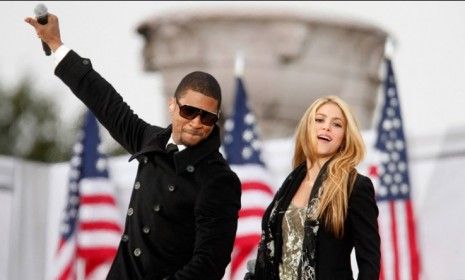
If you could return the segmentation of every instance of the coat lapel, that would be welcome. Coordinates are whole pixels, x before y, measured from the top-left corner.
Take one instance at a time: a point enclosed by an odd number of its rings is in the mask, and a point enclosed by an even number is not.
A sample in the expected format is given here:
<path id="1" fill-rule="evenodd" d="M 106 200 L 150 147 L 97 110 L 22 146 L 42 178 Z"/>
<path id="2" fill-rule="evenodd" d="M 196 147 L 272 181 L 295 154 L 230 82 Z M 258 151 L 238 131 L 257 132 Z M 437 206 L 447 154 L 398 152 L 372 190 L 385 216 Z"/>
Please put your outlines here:
<path id="1" fill-rule="evenodd" d="M 166 153 L 165 146 L 171 134 L 172 129 L 171 125 L 156 134 L 154 138 L 150 140 L 148 144 L 144 146 L 141 150 L 135 153 L 129 158 L 129 162 L 138 157 L 141 155 L 154 152 L 157 153 Z"/>
<path id="2" fill-rule="evenodd" d="M 184 150 L 174 155 L 174 161 L 177 174 L 181 173 L 185 171 L 192 172 L 195 170 L 195 165 L 200 161 L 212 153 L 218 150 L 221 144 L 220 138 L 219 127 L 215 125 L 214 129 L 207 139 L 194 146 L 188 147 Z"/>
<path id="3" fill-rule="evenodd" d="M 182 151 L 175 154 L 174 157 L 174 161 L 176 173 L 179 174 L 185 171 L 192 172 L 195 170 L 195 165 L 201 160 L 213 152 L 218 150 L 221 144 L 220 138 L 219 127 L 215 125 L 214 129 L 207 139 L 194 146 L 188 147 Z M 166 153 L 165 146 L 172 132 L 172 126 L 170 125 L 159 133 L 144 147 L 139 151 L 133 154 L 129 159 L 129 162 L 141 155 L 149 153 Z"/>

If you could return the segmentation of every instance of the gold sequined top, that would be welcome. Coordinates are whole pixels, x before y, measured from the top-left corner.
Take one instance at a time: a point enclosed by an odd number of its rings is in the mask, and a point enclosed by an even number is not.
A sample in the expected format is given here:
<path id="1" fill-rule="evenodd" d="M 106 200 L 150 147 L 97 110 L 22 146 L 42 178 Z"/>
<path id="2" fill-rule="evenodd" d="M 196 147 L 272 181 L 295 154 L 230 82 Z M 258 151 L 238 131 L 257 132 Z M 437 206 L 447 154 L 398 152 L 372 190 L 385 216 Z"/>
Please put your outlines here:
<path id="1" fill-rule="evenodd" d="M 290 203 L 288 208 L 283 218 L 282 227 L 283 248 L 282 249 L 282 262 L 279 266 L 279 275 L 281 280 L 288 280 L 297 279 L 299 263 L 301 259 L 302 248 L 304 236 L 304 226 L 307 207 L 299 208 Z"/>

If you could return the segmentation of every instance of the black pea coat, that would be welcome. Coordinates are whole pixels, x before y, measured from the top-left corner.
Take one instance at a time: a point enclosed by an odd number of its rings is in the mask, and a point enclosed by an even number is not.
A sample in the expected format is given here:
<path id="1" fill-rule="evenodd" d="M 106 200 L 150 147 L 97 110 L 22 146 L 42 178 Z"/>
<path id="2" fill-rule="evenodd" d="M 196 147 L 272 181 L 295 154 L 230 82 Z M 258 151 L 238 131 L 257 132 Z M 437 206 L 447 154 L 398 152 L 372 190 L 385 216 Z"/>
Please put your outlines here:
<path id="1" fill-rule="evenodd" d="M 189 147 L 171 157 L 165 150 L 165 146 L 171 134 L 171 126 L 163 128 L 147 124 L 134 113 L 110 84 L 93 69 L 89 60 L 81 57 L 71 50 L 58 65 L 54 73 L 67 84 L 76 96 L 84 102 L 111 134 L 132 156 L 130 160 L 136 159 L 140 162 L 128 209 L 124 231 L 118 250 L 107 279 L 221 279 L 229 262 L 236 232 L 241 192 L 240 181 L 219 152 L 220 142 L 219 128 L 216 126 L 209 137 L 195 146 Z"/>

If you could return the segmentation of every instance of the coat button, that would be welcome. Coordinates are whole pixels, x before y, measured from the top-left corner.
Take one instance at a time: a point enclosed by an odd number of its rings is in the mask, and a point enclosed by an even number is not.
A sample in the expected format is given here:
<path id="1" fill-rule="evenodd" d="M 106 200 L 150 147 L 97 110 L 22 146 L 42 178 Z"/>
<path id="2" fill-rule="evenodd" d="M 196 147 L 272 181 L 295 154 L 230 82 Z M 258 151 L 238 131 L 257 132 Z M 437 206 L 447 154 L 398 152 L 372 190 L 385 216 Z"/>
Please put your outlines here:
<path id="1" fill-rule="evenodd" d="M 172 192 L 175 190 L 175 186 L 173 185 L 169 185 L 168 188 L 169 191 Z"/>
<path id="2" fill-rule="evenodd" d="M 191 173 L 194 172 L 195 169 L 194 166 L 190 165 L 189 164 L 186 168 L 187 171 Z"/>
<path id="3" fill-rule="evenodd" d="M 142 250 L 140 248 L 136 248 L 133 253 L 135 253 L 133 254 L 137 257 L 141 255 L 142 254 Z"/>
<path id="4" fill-rule="evenodd" d="M 141 185 L 139 181 L 136 181 L 134 185 L 134 189 L 138 190 L 141 186 Z"/>
<path id="5" fill-rule="evenodd" d="M 162 207 L 158 204 L 156 204 L 153 206 L 153 210 L 156 212 L 159 212 L 161 208 Z"/>
<path id="6" fill-rule="evenodd" d="M 89 64 L 89 60 L 85 59 L 81 62 L 85 65 L 88 65 Z"/>
<path id="7" fill-rule="evenodd" d="M 134 212 L 133 208 L 129 208 L 127 214 L 128 216 L 132 216 Z"/>
<path id="8" fill-rule="evenodd" d="M 129 236 L 126 234 L 125 233 L 122 237 L 122 241 L 125 242 L 127 242 L 129 240 Z"/>
<path id="9" fill-rule="evenodd" d="M 149 234 L 150 232 L 150 228 L 148 226 L 144 226 L 142 230 L 145 234 Z"/>
<path id="10" fill-rule="evenodd" d="M 147 156 L 143 156 L 141 161 L 145 164 L 148 163 L 148 157 Z"/>

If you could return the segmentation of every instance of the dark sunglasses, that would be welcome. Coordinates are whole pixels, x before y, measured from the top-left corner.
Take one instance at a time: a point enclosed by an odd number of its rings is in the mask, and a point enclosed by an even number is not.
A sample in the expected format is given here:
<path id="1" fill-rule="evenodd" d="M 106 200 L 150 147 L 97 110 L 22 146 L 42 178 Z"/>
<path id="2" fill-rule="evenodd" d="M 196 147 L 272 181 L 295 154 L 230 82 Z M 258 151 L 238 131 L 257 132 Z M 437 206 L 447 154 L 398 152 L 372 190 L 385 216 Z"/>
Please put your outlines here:
<path id="1" fill-rule="evenodd" d="M 212 113 L 199 108 L 188 105 L 181 105 L 177 99 L 176 98 L 176 102 L 179 107 L 180 111 L 179 111 L 180 116 L 186 119 L 191 120 L 195 118 L 199 115 L 200 115 L 200 119 L 202 124 L 207 126 L 211 126 L 215 124 L 218 120 L 218 118 L 217 114 Z"/>

